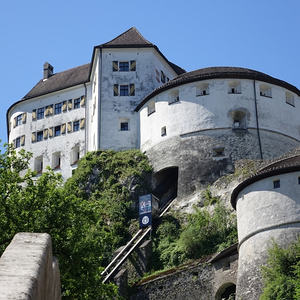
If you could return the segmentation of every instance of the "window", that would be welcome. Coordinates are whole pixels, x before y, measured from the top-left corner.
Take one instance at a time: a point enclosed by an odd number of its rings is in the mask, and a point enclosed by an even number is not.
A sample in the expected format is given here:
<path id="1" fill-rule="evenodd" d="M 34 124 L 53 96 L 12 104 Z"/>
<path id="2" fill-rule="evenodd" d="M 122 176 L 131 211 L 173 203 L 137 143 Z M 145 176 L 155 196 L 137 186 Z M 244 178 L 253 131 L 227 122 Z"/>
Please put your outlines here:
<path id="1" fill-rule="evenodd" d="M 129 96 L 129 89 L 128 85 L 120 85 L 120 96 Z"/>
<path id="2" fill-rule="evenodd" d="M 230 83 L 229 81 L 228 92 L 230 94 L 241 94 L 241 85 L 240 81 L 231 81 Z"/>
<path id="3" fill-rule="evenodd" d="M 54 114 L 57 115 L 55 114 L 60 114 L 62 111 L 62 103 L 58 103 L 56 104 L 55 105 L 55 109 Z"/>
<path id="4" fill-rule="evenodd" d="M 225 155 L 224 152 L 225 147 L 223 146 L 217 146 L 213 148 L 214 153 L 213 156 L 216 157 L 223 157 Z"/>
<path id="5" fill-rule="evenodd" d="M 74 104 L 73 102 L 74 108 L 75 109 L 80 108 L 80 98 L 76 98 L 78 99 L 74 99 Z"/>
<path id="6" fill-rule="evenodd" d="M 73 165 L 77 163 L 80 158 L 80 150 L 79 145 L 77 145 L 72 148 L 70 157 L 71 159 L 70 164 Z"/>
<path id="7" fill-rule="evenodd" d="M 61 125 L 57 126 L 55 126 L 54 131 L 54 136 L 60 136 L 61 134 Z"/>
<path id="8" fill-rule="evenodd" d="M 41 156 L 36 158 L 35 157 L 34 164 L 34 172 L 35 170 L 38 174 L 42 173 L 43 167 L 43 157 Z"/>
<path id="9" fill-rule="evenodd" d="M 135 85 L 133 84 L 122 85 L 114 84 L 113 92 L 114 96 L 135 96 Z"/>
<path id="10" fill-rule="evenodd" d="M 122 72 L 132 71 L 136 71 L 136 61 L 134 60 L 129 61 L 131 62 L 127 61 L 123 61 L 117 62 L 119 61 L 113 61 L 112 64 L 113 62 L 112 66 L 113 72 L 119 71 Z"/>
<path id="11" fill-rule="evenodd" d="M 127 61 L 125 62 L 119 62 L 119 71 L 129 71 L 129 62 Z"/>
<path id="12" fill-rule="evenodd" d="M 161 128 L 161 136 L 166 136 L 167 132 L 166 134 L 166 126 L 165 126 Z"/>
<path id="13" fill-rule="evenodd" d="M 18 126 L 22 124 L 22 114 L 21 114 L 17 116 L 16 119 L 16 126 Z"/>
<path id="14" fill-rule="evenodd" d="M 180 98 L 179 97 L 179 91 L 177 90 L 173 91 L 172 91 L 170 95 L 170 99 L 168 103 L 169 105 L 174 103 L 179 102 Z"/>
<path id="15" fill-rule="evenodd" d="M 260 84 L 260 96 L 262 96 L 272 98 L 272 94 L 271 87 L 270 87 L 267 85 L 262 84 L 261 86 Z"/>
<path id="16" fill-rule="evenodd" d="M 166 77 L 163 71 L 161 71 L 161 82 L 164 83 L 166 82 Z"/>
<path id="17" fill-rule="evenodd" d="M 21 145 L 21 138 L 19 137 L 17 137 L 15 141 L 15 148 L 19 148 Z"/>
<path id="18" fill-rule="evenodd" d="M 128 121 L 121 121 L 120 124 L 120 130 L 123 131 L 128 131 L 129 130 L 129 126 Z"/>
<path id="19" fill-rule="evenodd" d="M 279 188 L 280 188 L 280 180 L 274 180 L 273 183 L 273 187 L 274 189 Z"/>
<path id="20" fill-rule="evenodd" d="M 37 119 L 40 120 L 38 119 L 43 119 L 44 117 L 44 107 L 42 108 L 38 108 L 37 113 Z"/>
<path id="21" fill-rule="evenodd" d="M 294 98 L 293 94 L 292 94 L 288 92 L 284 93 L 286 94 L 286 103 L 292 106 L 295 106 L 294 99 Z"/>
<path id="22" fill-rule="evenodd" d="M 231 115 L 232 119 L 232 129 L 235 130 L 246 130 L 247 128 L 247 121 L 246 119 L 249 114 L 247 110 L 242 108 L 239 110 L 234 110 L 229 113 Z"/>
<path id="23" fill-rule="evenodd" d="M 75 121 L 73 123 L 73 131 L 79 131 L 80 125 L 80 124 L 79 120 Z"/>
<path id="24" fill-rule="evenodd" d="M 153 101 L 149 102 L 147 109 L 148 109 L 148 116 L 155 112 L 155 103 L 156 102 Z"/>
<path id="25" fill-rule="evenodd" d="M 202 96 L 209 95 L 209 85 L 206 83 L 205 83 L 201 85 L 197 87 L 196 88 L 196 96 Z"/>
<path id="26" fill-rule="evenodd" d="M 57 153 L 52 154 L 52 169 L 60 169 L 61 165 L 61 153 L 59 152 L 55 152 Z"/>
<path id="27" fill-rule="evenodd" d="M 38 131 L 37 134 L 37 138 L 36 136 L 37 142 L 42 141 L 43 141 L 43 131 Z"/>

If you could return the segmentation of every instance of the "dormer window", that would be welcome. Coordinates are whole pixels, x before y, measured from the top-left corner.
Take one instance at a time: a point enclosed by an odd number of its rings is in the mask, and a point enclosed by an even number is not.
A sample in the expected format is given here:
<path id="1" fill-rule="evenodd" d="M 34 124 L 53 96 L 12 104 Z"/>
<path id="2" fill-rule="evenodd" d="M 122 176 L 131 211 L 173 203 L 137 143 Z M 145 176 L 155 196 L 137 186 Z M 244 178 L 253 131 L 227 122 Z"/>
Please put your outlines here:
<path id="1" fill-rule="evenodd" d="M 241 85 L 240 81 L 231 81 L 230 83 L 229 81 L 228 92 L 230 94 L 241 94 Z"/>
<path id="2" fill-rule="evenodd" d="M 292 106 L 295 106 L 294 99 L 294 95 L 292 93 L 288 92 L 286 92 L 285 95 L 286 99 L 286 103 Z"/>
<path id="3" fill-rule="evenodd" d="M 272 91 L 270 86 L 263 84 L 261 85 L 260 86 L 260 96 L 272 98 Z"/>
<path id="4" fill-rule="evenodd" d="M 166 76 L 162 70 L 161 72 L 161 82 L 164 83 L 166 82 Z"/>
<path id="5" fill-rule="evenodd" d="M 208 83 L 205 83 L 201 85 L 196 87 L 196 96 L 202 96 L 209 95 L 209 87 Z"/>
<path id="6" fill-rule="evenodd" d="M 177 90 L 175 90 L 170 93 L 170 98 L 168 104 L 169 102 L 169 105 L 174 103 L 179 102 L 180 98 L 179 97 L 179 91 Z"/>

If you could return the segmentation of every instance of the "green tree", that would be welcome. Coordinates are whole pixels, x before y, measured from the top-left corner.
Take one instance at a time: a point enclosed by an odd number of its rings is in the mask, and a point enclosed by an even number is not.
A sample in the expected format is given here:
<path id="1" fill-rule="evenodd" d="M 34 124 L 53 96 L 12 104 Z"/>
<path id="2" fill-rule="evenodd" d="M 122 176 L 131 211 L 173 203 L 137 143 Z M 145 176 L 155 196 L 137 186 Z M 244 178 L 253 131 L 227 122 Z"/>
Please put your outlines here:
<path id="1" fill-rule="evenodd" d="M 260 298 L 262 300 L 296 300 L 300 299 L 300 237 L 295 243 L 290 245 L 287 249 L 280 248 L 274 241 L 272 246 L 269 250 L 269 255 L 268 260 L 266 266 L 262 266 L 262 271 L 263 281 L 264 285 L 263 292 Z"/>

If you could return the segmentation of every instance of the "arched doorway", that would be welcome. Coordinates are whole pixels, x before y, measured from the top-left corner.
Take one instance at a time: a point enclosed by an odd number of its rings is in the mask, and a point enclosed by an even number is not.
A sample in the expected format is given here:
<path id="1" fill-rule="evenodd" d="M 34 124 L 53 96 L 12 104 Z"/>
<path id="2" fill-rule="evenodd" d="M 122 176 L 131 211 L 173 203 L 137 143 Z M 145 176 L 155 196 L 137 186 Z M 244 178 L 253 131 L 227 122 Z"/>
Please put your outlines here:
<path id="1" fill-rule="evenodd" d="M 153 177 L 153 184 L 154 188 L 153 191 L 154 195 L 160 199 L 160 207 L 162 207 L 171 200 L 177 197 L 178 179 L 178 168 L 177 166 L 173 166 L 164 169 L 156 173 Z"/>
<path id="2" fill-rule="evenodd" d="M 236 291 L 236 285 L 233 283 L 225 283 L 219 288 L 216 294 L 215 300 L 233 300 L 235 299 Z"/>

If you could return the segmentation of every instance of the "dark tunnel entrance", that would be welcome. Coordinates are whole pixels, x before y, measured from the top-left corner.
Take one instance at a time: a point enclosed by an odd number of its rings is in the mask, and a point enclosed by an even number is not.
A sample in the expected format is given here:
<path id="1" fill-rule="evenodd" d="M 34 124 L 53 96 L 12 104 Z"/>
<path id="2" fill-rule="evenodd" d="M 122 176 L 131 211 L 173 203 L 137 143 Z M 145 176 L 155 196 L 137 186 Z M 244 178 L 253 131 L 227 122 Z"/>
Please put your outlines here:
<path id="1" fill-rule="evenodd" d="M 228 283 L 224 285 L 219 289 L 219 290 L 216 296 L 216 300 L 228 300 L 235 299 L 236 291 L 236 285 L 232 283 Z"/>
<path id="2" fill-rule="evenodd" d="M 154 173 L 153 184 L 154 188 L 153 190 L 153 194 L 160 199 L 160 205 L 159 203 L 160 208 L 164 206 L 171 200 L 172 200 L 177 197 L 178 179 L 178 167 L 170 167 L 160 171 L 155 174 Z"/>

